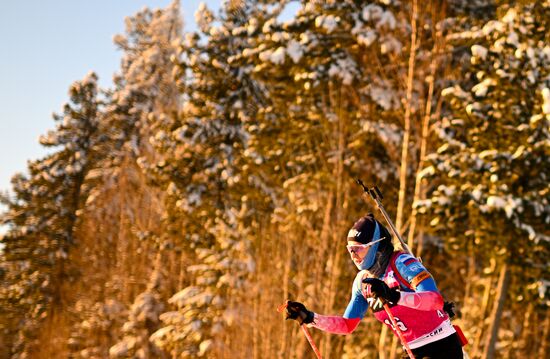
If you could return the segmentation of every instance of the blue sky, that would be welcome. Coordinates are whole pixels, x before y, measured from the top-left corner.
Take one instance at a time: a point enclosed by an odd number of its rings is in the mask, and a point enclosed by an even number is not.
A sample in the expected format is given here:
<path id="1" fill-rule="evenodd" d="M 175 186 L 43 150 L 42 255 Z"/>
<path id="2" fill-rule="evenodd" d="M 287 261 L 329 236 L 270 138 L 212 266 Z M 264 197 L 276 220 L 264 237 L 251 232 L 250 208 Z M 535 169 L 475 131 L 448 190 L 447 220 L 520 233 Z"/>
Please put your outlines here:
<path id="1" fill-rule="evenodd" d="M 14 173 L 25 171 L 27 160 L 42 157 L 47 152 L 38 144 L 38 137 L 54 126 L 51 113 L 61 111 L 61 105 L 68 100 L 67 92 L 71 83 L 80 79 L 90 71 L 98 73 L 101 87 L 110 87 L 113 73 L 118 70 L 121 54 L 112 43 L 113 35 L 124 32 L 124 18 L 137 12 L 145 6 L 152 8 L 166 7 L 171 0 L 47 0 L 27 0 L 23 1 L 3 1 L 0 13 L 0 124 L 0 192 L 10 189 L 10 179 Z M 201 0 L 181 0 L 181 4 L 186 30 L 195 29 L 194 14 Z M 221 0 L 204 0 L 211 9 L 218 9 Z"/>

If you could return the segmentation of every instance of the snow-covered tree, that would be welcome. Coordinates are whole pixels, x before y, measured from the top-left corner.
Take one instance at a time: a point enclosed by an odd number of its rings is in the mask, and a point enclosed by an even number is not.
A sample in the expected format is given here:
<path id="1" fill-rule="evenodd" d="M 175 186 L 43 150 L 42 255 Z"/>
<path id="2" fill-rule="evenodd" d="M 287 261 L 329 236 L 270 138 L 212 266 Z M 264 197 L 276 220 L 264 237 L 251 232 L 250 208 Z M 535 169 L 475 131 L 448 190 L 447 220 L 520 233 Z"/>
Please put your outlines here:
<path id="1" fill-rule="evenodd" d="M 122 326 L 122 339 L 109 349 L 109 358 L 142 358 L 159 357 L 161 354 L 157 346 L 149 340 L 150 335 L 158 328 L 159 316 L 164 308 L 159 290 L 162 284 L 162 280 L 160 270 L 156 270 L 152 275 L 149 283 L 145 291 L 141 293 L 136 297 L 129 310 L 128 320 Z M 161 264 L 157 261 L 156 265 L 158 269 Z M 158 256 L 159 261 L 162 256 Z"/>
<path id="2" fill-rule="evenodd" d="M 31 355 L 37 349 L 39 328 L 53 318 L 66 303 L 64 286 L 76 278 L 77 272 L 67 264 L 71 249 L 76 243 L 74 233 L 81 209 L 88 194 L 83 187 L 84 178 L 94 160 L 100 101 L 98 97 L 97 76 L 91 72 L 83 80 L 75 82 L 68 91 L 72 103 L 64 105 L 62 114 L 53 116 L 58 126 L 39 139 L 42 145 L 53 149 L 45 158 L 29 162 L 27 175 L 17 175 L 13 177 L 13 195 L 2 198 L 8 209 L 1 219 L 10 228 L 2 240 L 5 247 L 3 255 L 9 269 L 6 280 L 10 283 L 2 297 L 14 318 L 9 329 L 18 333 L 9 352 L 15 358 Z"/>
<path id="3" fill-rule="evenodd" d="M 377 2 L 370 4 L 312 1 L 303 3 L 292 19 L 279 19 L 276 12 L 259 19 L 251 18 L 246 29 L 250 35 L 250 47 L 232 61 L 252 64 L 251 75 L 261 83 L 267 94 L 267 105 L 261 106 L 258 115 L 244 123 L 249 136 L 246 152 L 253 174 L 266 190 L 265 198 L 275 210 L 271 217 L 273 237 L 262 238 L 262 248 L 270 248 L 270 241 L 287 250 L 273 249 L 277 255 L 272 261 L 283 263 L 277 269 L 278 276 L 292 277 L 278 288 L 278 296 L 298 298 L 324 298 L 314 304 L 317 310 L 331 313 L 342 309 L 348 293 L 339 290 L 344 283 L 338 279 L 348 275 L 341 239 L 353 218 L 366 211 L 353 178 L 368 176 L 369 183 L 394 180 L 398 167 L 393 160 L 398 152 L 402 135 L 398 116 L 400 109 L 400 85 L 402 42 L 406 29 L 403 18 L 393 2 Z M 344 341 L 338 337 L 325 336 L 320 342 L 321 349 L 328 357 L 340 352 Z M 294 335 L 288 327 L 282 327 L 283 334 L 288 341 L 281 350 L 286 351 Z M 393 72 L 381 70 L 379 61 L 394 64 Z M 357 340 L 375 342 L 375 337 L 356 336 Z M 326 278 L 322 283 L 311 278 Z M 296 347 L 297 354 L 304 348 Z"/>
<path id="4" fill-rule="evenodd" d="M 546 357 L 550 318 L 548 314 L 548 127 L 550 112 L 548 28 L 548 1 L 505 2 L 490 0 L 420 1 L 416 0 L 322 1 L 226 0 L 217 14 L 201 4 L 195 16 L 199 32 L 182 34 L 179 0 L 160 10 L 144 9 L 126 20 L 126 32 L 114 38 L 122 54 L 121 68 L 103 99 L 98 101 L 94 75 L 74 84 L 64 114 L 56 117 L 59 127 L 41 140 L 52 148 L 45 158 L 29 162 L 29 174 L 14 176 L 13 195 L 3 196 L 8 209 L 1 221 L 9 226 L 0 251 L 0 347 L 13 357 L 130 358 L 164 358 L 307 357 L 311 352 L 297 325 L 277 319 L 275 309 L 286 299 L 300 300 L 313 310 L 333 315 L 343 312 L 356 268 L 346 259 L 345 234 L 357 216 L 376 209 L 364 204 L 354 180 L 358 177 L 381 188 L 392 219 L 400 201 L 403 231 L 411 233 L 409 239 L 423 238 L 423 257 L 445 297 L 458 302 L 473 358 L 491 356 L 495 346 L 500 356 Z M 366 317 L 353 335 L 344 337 L 311 331 L 325 357 L 393 357 L 399 348 L 370 315 Z M 411 180 L 419 166 L 413 201 Z M 417 224 L 406 215 L 421 213 Z"/>
<path id="5" fill-rule="evenodd" d="M 232 32 L 242 21 L 242 13 L 230 11 L 233 5 L 229 1 L 219 17 L 219 26 L 213 23 L 214 16 L 203 3 L 196 14 L 202 34 L 188 33 L 182 49 L 183 62 L 181 63 L 183 107 L 177 116 L 167 114 L 159 118 L 151 141 L 161 159 L 149 165 L 145 160 L 141 162 L 150 172 L 157 182 L 161 183 L 167 194 L 165 224 L 174 239 L 175 250 L 194 253 L 192 264 L 187 269 L 188 286 L 169 300 L 179 310 L 160 315 L 165 326 L 152 335 L 151 340 L 170 354 L 178 357 L 217 356 L 226 351 L 228 343 L 222 330 L 238 323 L 233 319 L 231 298 L 238 296 L 250 271 L 246 227 L 241 226 L 241 215 L 250 209 L 243 200 L 241 189 L 245 180 L 240 174 L 241 156 L 246 135 L 241 128 L 242 117 L 250 116 L 254 109 L 247 106 L 254 89 L 246 83 L 246 75 L 243 70 L 228 65 L 228 57 L 243 49 L 246 36 L 234 36 Z M 182 320 L 174 323 L 175 315 Z"/>
<path id="6" fill-rule="evenodd" d="M 148 341 L 148 336 L 157 329 L 158 319 L 150 312 L 144 321 L 142 311 L 150 307 L 151 300 L 155 301 L 153 307 L 162 306 L 165 288 L 159 284 L 153 286 L 148 279 L 152 272 L 161 273 L 169 269 L 155 265 L 150 268 L 140 266 L 143 257 L 154 263 L 163 247 L 157 218 L 162 214 L 162 192 L 154 186 L 147 184 L 148 177 L 137 164 L 138 155 L 151 162 L 156 155 L 149 144 L 149 137 L 161 113 L 176 111 L 179 101 L 178 84 L 176 80 L 178 48 L 181 42 L 182 20 L 178 1 L 173 1 L 168 7 L 161 9 L 144 8 L 126 19 L 126 32 L 114 37 L 114 42 L 122 52 L 121 68 L 114 76 L 114 87 L 106 92 L 107 97 L 105 110 L 100 122 L 101 140 L 100 146 L 101 160 L 85 180 L 92 190 L 85 213 L 85 218 L 80 235 L 84 242 L 81 255 L 76 260 L 81 266 L 85 266 L 87 275 L 95 277 L 92 283 L 81 282 L 74 288 L 91 293 L 85 300 L 79 299 L 70 309 L 72 328 L 68 342 L 72 356 L 86 358 L 96 356 L 153 355 L 154 350 Z M 121 283 L 131 274 L 137 283 L 137 292 L 121 289 Z M 97 227 L 100 240 L 94 240 L 85 230 L 95 222 L 103 223 Z M 97 281 L 105 281 L 103 286 L 97 287 Z M 130 248 L 138 253 L 128 252 Z M 128 303 L 127 296 L 133 296 Z"/>
<path id="7" fill-rule="evenodd" d="M 120 71 L 114 75 L 114 89 L 108 91 L 109 100 L 103 125 L 104 132 L 109 133 L 109 143 L 113 147 L 109 153 L 109 158 L 116 166 L 125 155 L 139 156 L 146 154 L 152 155 L 147 140 L 151 133 L 151 126 L 163 112 L 169 113 L 176 110 L 179 104 L 179 97 L 177 78 L 178 67 L 176 61 L 180 44 L 182 40 L 182 24 L 179 1 L 175 0 L 166 9 L 153 9 L 145 8 L 125 20 L 126 28 L 125 34 L 119 34 L 114 37 L 115 44 L 123 52 Z"/>
<path id="8" fill-rule="evenodd" d="M 550 2 L 542 2 L 500 6 L 497 11 L 498 17 L 480 26 L 451 36 L 457 47 L 467 45 L 471 51 L 463 68 L 463 80 L 442 91 L 448 103 L 448 113 L 434 128 L 440 140 L 440 146 L 430 158 L 430 165 L 423 170 L 424 177 L 433 187 L 428 199 L 418 204 L 429 217 L 434 230 L 448 238 L 451 250 L 471 251 L 485 267 L 489 267 L 489 260 L 496 260 L 500 269 L 500 280 L 485 349 L 488 356 L 493 357 L 505 297 L 514 294 L 528 300 L 548 301 L 546 289 L 539 293 L 536 288 L 548 280 L 547 259 L 550 241 L 547 230 L 550 219 L 548 188 L 550 162 L 548 154 L 549 122 L 550 47 L 547 29 L 550 16 Z M 521 285 L 508 291 L 510 276 L 517 276 Z M 522 271 L 515 271 L 513 266 L 521 266 Z"/>

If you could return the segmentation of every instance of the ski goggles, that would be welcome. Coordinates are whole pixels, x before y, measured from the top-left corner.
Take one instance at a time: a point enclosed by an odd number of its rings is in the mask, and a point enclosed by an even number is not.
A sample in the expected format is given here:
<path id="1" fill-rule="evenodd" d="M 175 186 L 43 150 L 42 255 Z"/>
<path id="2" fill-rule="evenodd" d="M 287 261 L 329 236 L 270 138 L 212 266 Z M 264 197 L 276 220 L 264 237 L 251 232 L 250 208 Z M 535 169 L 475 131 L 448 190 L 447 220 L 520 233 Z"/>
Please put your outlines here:
<path id="1" fill-rule="evenodd" d="M 351 244 L 346 245 L 346 247 L 349 253 L 352 254 L 358 254 L 358 252 L 369 248 L 371 246 L 385 239 L 385 237 L 382 237 L 382 238 L 375 240 L 366 244 L 349 245 Z"/>

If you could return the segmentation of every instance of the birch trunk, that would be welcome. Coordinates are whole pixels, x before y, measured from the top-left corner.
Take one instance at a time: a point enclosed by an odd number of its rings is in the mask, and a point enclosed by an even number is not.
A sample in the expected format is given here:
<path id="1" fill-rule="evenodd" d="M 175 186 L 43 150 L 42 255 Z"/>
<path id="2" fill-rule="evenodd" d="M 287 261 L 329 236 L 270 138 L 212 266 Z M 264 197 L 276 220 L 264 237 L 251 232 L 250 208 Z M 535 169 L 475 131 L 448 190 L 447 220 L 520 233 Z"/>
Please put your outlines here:
<path id="1" fill-rule="evenodd" d="M 520 331 L 518 348 L 523 352 L 527 352 L 530 332 L 530 324 L 533 320 L 534 312 L 534 306 L 532 302 L 528 304 L 528 305 L 522 325 Z"/>

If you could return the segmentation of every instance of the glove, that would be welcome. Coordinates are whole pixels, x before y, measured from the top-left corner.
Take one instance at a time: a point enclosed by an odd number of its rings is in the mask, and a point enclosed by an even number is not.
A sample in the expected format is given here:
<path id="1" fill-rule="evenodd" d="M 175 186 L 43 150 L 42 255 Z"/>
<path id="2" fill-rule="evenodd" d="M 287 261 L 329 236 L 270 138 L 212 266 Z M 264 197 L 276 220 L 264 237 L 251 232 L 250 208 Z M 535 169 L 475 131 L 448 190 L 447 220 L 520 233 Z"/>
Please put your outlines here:
<path id="1" fill-rule="evenodd" d="M 445 301 L 443 307 L 444 311 L 448 314 L 449 318 L 453 318 L 456 315 L 455 310 L 455 303 L 453 302 L 449 302 Z"/>
<path id="2" fill-rule="evenodd" d="M 287 299 L 286 308 L 286 319 L 292 319 L 298 321 L 299 325 L 312 323 L 314 319 L 314 312 L 310 311 L 306 309 L 305 305 L 299 302 L 289 301 Z"/>
<path id="3" fill-rule="evenodd" d="M 390 289 L 386 283 L 379 279 L 375 278 L 367 278 L 362 281 L 364 285 L 363 290 L 364 295 L 368 297 L 379 298 L 386 302 L 389 302 L 396 305 L 400 298 L 400 292 L 395 288 Z"/>

